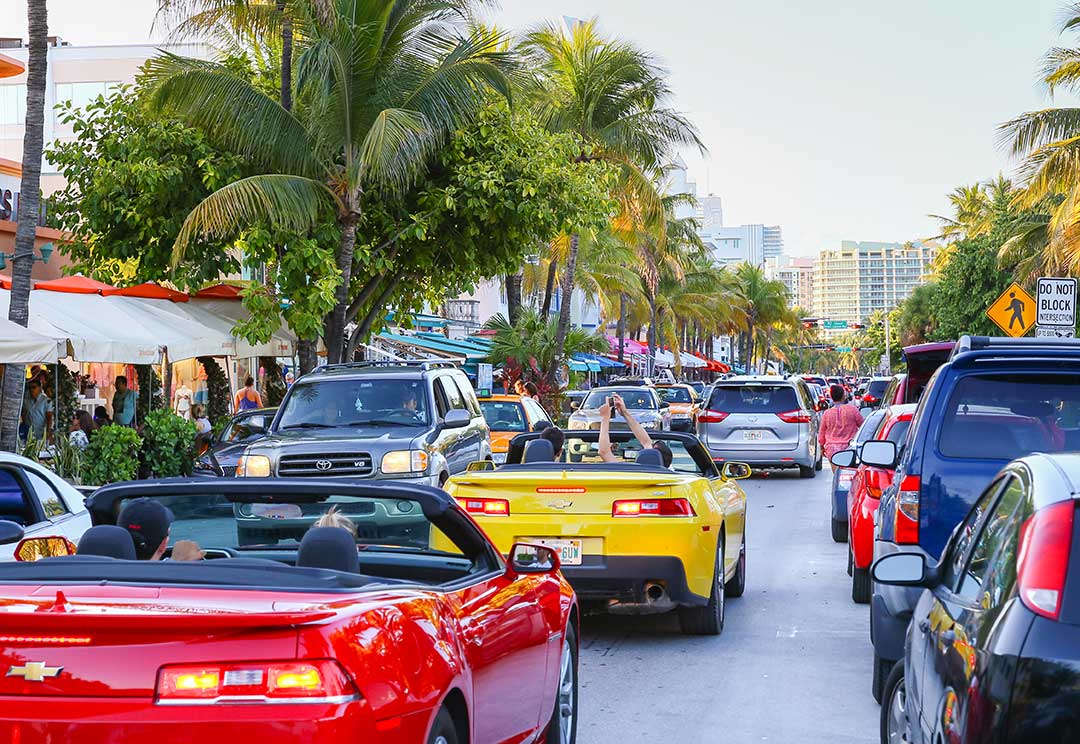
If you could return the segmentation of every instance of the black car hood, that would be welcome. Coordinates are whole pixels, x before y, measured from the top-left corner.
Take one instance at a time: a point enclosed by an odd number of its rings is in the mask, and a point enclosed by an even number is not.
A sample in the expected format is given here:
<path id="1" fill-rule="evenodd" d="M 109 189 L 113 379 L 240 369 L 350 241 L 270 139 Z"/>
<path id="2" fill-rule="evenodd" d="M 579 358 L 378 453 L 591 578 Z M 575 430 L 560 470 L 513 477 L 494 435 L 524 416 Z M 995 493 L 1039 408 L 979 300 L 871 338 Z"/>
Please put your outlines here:
<path id="1" fill-rule="evenodd" d="M 306 443 L 316 443 L 324 444 L 337 442 L 355 444 L 361 441 L 374 445 L 382 444 L 388 447 L 398 445 L 406 447 L 419 437 L 423 437 L 427 431 L 426 427 L 414 426 L 383 426 L 371 427 L 360 427 L 324 429 L 300 429 L 282 430 L 268 435 L 248 446 L 254 449 L 283 448 Z"/>

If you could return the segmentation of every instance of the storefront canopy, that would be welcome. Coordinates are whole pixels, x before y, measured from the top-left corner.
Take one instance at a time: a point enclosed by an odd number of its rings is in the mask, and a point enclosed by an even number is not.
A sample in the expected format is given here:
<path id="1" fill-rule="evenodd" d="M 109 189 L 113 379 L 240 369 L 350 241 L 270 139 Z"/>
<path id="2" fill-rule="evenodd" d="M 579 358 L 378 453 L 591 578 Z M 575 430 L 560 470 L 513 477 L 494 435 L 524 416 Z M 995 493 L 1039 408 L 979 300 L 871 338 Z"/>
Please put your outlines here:
<path id="1" fill-rule="evenodd" d="M 56 363 L 60 357 L 66 356 L 66 343 L 43 335 L 23 327 L 3 317 L 0 321 L 0 363 L 7 364 Z"/>
<path id="2" fill-rule="evenodd" d="M 168 300 L 174 302 L 188 302 L 190 298 L 187 294 L 163 286 L 154 282 L 148 282 L 136 286 L 121 288 L 115 288 L 101 291 L 103 296 L 111 296 L 116 295 L 120 296 Z"/>
<path id="3" fill-rule="evenodd" d="M 52 280 L 34 282 L 34 289 L 77 294 L 101 294 L 106 291 L 115 290 L 112 286 L 93 279 L 79 275 L 74 275 Z"/>

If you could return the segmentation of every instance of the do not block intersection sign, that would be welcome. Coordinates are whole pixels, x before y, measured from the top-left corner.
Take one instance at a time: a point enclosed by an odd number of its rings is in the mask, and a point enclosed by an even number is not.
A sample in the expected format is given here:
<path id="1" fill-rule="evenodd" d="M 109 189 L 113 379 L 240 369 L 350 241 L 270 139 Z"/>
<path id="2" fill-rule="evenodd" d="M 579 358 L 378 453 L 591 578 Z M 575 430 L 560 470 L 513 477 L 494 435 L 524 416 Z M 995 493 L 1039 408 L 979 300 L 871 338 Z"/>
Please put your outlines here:
<path id="1" fill-rule="evenodd" d="M 1072 337 L 1075 331 L 1076 319 L 1076 278 L 1043 277 L 1038 279 L 1037 292 L 1037 335 L 1043 337 Z"/>

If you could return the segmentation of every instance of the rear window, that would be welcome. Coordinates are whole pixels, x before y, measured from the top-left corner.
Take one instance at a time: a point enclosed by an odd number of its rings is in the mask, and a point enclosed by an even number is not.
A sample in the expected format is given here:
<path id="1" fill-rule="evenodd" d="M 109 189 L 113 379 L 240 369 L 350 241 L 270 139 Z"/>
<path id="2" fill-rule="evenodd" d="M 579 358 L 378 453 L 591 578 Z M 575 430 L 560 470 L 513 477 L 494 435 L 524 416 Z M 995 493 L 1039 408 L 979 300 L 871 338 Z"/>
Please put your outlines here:
<path id="1" fill-rule="evenodd" d="M 730 413 L 780 413 L 801 409 L 794 388 L 789 385 L 742 385 L 740 386 L 723 386 L 715 388 L 710 399 L 709 408 L 714 411 Z"/>
<path id="2" fill-rule="evenodd" d="M 876 411 L 865 418 L 856 435 L 855 439 L 856 443 L 863 443 L 874 438 L 876 434 L 880 429 L 886 417 L 885 411 Z"/>
<path id="3" fill-rule="evenodd" d="M 1009 460 L 1035 452 L 1056 452 L 1077 448 L 1080 423 L 1080 379 L 1071 376 L 1039 374 L 1005 374 L 1001 375 L 969 375 L 959 380 L 942 414 L 943 420 L 938 449 L 943 456 L 970 459 Z"/>
<path id="4" fill-rule="evenodd" d="M 866 390 L 866 393 L 876 398 L 880 398 L 887 388 L 891 380 L 874 380 L 869 383 Z"/>
<path id="5" fill-rule="evenodd" d="M 480 405 L 485 419 L 491 430 L 498 432 L 525 432 L 527 428 L 522 405 L 516 402 L 498 401 L 481 401 Z"/>
<path id="6" fill-rule="evenodd" d="M 888 441 L 892 442 L 898 446 L 902 444 L 910 427 L 911 419 L 904 419 L 894 423 L 885 438 Z"/>

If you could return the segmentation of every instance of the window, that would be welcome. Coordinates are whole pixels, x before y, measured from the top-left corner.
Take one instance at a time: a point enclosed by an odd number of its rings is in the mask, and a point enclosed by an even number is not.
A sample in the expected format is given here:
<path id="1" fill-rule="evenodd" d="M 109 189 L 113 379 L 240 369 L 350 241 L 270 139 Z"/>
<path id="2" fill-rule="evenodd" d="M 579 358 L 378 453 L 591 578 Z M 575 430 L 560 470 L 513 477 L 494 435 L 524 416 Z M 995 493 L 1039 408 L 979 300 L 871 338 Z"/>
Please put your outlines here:
<path id="1" fill-rule="evenodd" d="M 945 586 L 957 591 L 970 548 L 976 536 L 978 529 L 989 506 L 1004 485 L 1004 479 L 999 479 L 986 489 L 956 531 L 950 545 L 945 563 Z"/>
<path id="2" fill-rule="evenodd" d="M 759 385 L 719 386 L 715 388 L 708 406 L 711 410 L 730 413 L 780 413 L 801 409 L 793 387 L 786 385 Z"/>
<path id="3" fill-rule="evenodd" d="M 452 379 L 454 380 L 467 409 L 474 416 L 478 416 L 482 414 L 474 392 L 471 385 L 465 377 L 456 377 Z"/>
<path id="4" fill-rule="evenodd" d="M 980 604 L 984 609 L 996 607 L 1011 593 L 1016 577 L 1016 555 L 1019 536 L 1024 490 L 1019 478 L 1014 477 L 1009 480 L 996 504 L 984 521 L 984 526 L 965 569 L 957 593 L 964 598 Z"/>
<path id="5" fill-rule="evenodd" d="M 490 401 L 486 400 L 481 403 L 483 414 L 491 430 L 497 432 L 527 432 L 527 425 L 522 404 L 508 401 Z"/>
<path id="6" fill-rule="evenodd" d="M 108 96 L 118 88 L 121 83 L 115 82 L 95 82 L 88 82 L 58 83 L 56 87 L 56 104 L 70 101 L 75 108 L 84 108 L 95 99 L 100 96 Z"/>
<path id="7" fill-rule="evenodd" d="M 693 398 L 692 393 L 688 388 L 678 387 L 671 387 L 665 388 L 661 387 L 656 389 L 657 393 L 662 400 L 667 403 L 693 403 Z"/>
<path id="8" fill-rule="evenodd" d="M 656 396 L 651 390 L 642 388 L 628 388 L 624 389 L 603 389 L 591 392 L 582 405 L 582 409 L 597 409 L 606 404 L 608 398 L 616 393 L 621 396 L 629 410 L 654 410 L 658 408 Z"/>
<path id="9" fill-rule="evenodd" d="M 428 423 L 427 410 L 428 401 L 423 382 L 417 379 L 398 379 L 376 378 L 355 380 L 325 380 L 294 386 L 285 402 L 278 428 L 333 428 L 362 427 L 366 425 L 381 426 L 390 424 L 419 425 Z"/>
<path id="10" fill-rule="evenodd" d="M 27 89 L 26 84 L 0 85 L 0 126 L 6 126 L 21 125 L 25 123 L 25 112 Z"/>
<path id="11" fill-rule="evenodd" d="M 68 509 L 53 486 L 40 475 L 32 470 L 28 469 L 24 471 L 42 507 L 43 512 L 46 518 L 51 520 L 69 513 Z"/>
<path id="12" fill-rule="evenodd" d="M 0 519 L 14 522 L 22 527 L 36 521 L 28 508 L 21 483 L 15 473 L 7 469 L 0 469 Z"/>
<path id="13" fill-rule="evenodd" d="M 437 383 L 442 389 L 450 410 L 467 410 L 464 400 L 453 379 L 449 377 L 441 377 L 437 379 Z"/>
<path id="14" fill-rule="evenodd" d="M 534 400 L 530 398 L 524 398 L 523 402 L 531 418 L 534 422 L 543 420 L 546 421 L 550 421 L 550 417 L 542 406 Z"/>

